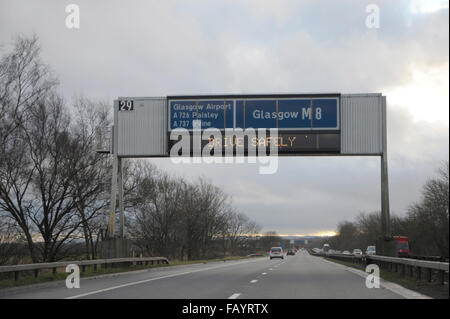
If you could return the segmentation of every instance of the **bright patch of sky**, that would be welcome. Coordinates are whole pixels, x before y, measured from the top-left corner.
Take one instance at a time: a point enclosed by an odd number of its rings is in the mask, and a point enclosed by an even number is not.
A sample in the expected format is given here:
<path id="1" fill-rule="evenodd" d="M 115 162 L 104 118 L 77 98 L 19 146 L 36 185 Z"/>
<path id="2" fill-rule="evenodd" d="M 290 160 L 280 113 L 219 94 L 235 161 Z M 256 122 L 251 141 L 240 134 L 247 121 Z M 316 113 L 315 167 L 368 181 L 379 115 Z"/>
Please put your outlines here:
<path id="1" fill-rule="evenodd" d="M 412 14 L 422 14 L 433 13 L 442 9 L 448 9 L 449 7 L 449 1 L 447 0 L 411 0 L 410 9 Z"/>

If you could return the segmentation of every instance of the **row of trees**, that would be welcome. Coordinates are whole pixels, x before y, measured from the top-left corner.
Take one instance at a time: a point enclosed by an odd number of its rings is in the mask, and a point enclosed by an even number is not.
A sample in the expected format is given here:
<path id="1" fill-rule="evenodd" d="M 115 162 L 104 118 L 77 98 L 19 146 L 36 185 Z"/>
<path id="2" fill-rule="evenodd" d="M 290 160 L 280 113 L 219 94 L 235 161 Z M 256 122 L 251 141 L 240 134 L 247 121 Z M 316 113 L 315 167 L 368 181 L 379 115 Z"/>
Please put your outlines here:
<path id="1" fill-rule="evenodd" d="M 260 227 L 245 216 L 234 209 L 230 199 L 221 189 L 202 179 L 196 182 L 189 182 L 181 178 L 172 177 L 148 164 L 137 162 L 133 166 L 127 180 L 136 186 L 131 187 L 126 183 L 126 189 L 133 189 L 128 196 L 128 205 L 129 216 L 127 226 L 130 236 L 142 250 L 151 255 L 160 255 L 180 259 L 200 259 L 229 254 L 238 254 L 248 243 L 254 235 L 259 232 Z"/>
<path id="2" fill-rule="evenodd" d="M 36 36 L 30 38 L 18 37 L 11 52 L 0 55 L 0 263 L 20 262 L 22 251 L 25 244 L 28 257 L 33 262 L 58 260 L 67 257 L 70 249 L 84 241 L 85 258 L 98 258 L 98 243 L 105 236 L 109 211 L 111 166 L 108 157 L 95 153 L 97 132 L 107 129 L 111 125 L 110 110 L 106 103 L 94 102 L 82 97 L 75 98 L 73 103 L 66 103 L 58 90 L 58 82 L 48 66 L 41 60 L 38 40 Z M 244 215 L 234 210 L 230 198 L 218 188 L 204 180 L 192 183 L 162 173 L 146 162 L 127 162 L 125 169 L 125 198 L 128 234 L 144 253 L 190 259 L 210 257 L 212 251 L 234 254 L 248 246 L 249 236 L 259 231 L 259 227 Z"/>
<path id="3" fill-rule="evenodd" d="M 449 257 L 449 164 L 447 160 L 439 169 L 437 176 L 428 180 L 423 187 L 422 197 L 418 202 L 411 205 L 404 216 L 391 216 L 391 227 L 393 235 L 408 236 L 411 253 L 415 255 L 438 256 Z M 351 250 L 355 248 L 363 249 L 370 245 L 374 245 L 380 233 L 381 227 L 380 212 L 375 212 L 368 214 L 360 214 L 355 221 L 343 221 L 338 226 L 338 235 L 328 239 L 331 247 L 340 250 Z"/>

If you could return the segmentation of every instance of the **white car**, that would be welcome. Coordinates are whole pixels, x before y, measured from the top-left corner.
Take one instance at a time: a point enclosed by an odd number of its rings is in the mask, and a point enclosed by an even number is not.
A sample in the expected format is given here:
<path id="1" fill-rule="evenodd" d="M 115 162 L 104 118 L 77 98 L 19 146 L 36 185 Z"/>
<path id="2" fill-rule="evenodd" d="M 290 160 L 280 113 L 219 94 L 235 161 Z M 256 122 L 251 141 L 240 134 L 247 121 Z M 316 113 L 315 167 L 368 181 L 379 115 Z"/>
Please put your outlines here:
<path id="1" fill-rule="evenodd" d="M 362 253 L 361 249 L 354 249 L 353 251 L 353 255 L 362 255 Z"/>
<path id="2" fill-rule="evenodd" d="M 279 258 L 284 259 L 284 253 L 282 248 L 280 247 L 272 247 L 269 254 L 270 258 L 271 259 L 275 258 Z"/>
<path id="3" fill-rule="evenodd" d="M 366 250 L 366 255 L 375 255 L 376 253 L 376 246 L 368 246 Z"/>
<path id="4" fill-rule="evenodd" d="M 343 254 L 347 255 L 351 255 L 352 254 L 348 251 L 346 250 L 342 252 L 344 253 Z"/>

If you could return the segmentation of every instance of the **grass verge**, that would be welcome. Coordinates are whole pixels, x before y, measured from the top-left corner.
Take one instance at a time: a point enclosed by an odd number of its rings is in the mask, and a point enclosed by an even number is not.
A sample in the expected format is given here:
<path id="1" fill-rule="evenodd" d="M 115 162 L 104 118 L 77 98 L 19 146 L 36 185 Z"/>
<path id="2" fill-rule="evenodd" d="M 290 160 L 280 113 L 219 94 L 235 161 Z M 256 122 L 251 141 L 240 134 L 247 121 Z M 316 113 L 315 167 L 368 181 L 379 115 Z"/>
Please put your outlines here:
<path id="1" fill-rule="evenodd" d="M 440 285 L 439 283 L 433 282 L 430 283 L 425 280 L 418 280 L 415 278 L 411 278 L 407 276 L 403 277 L 400 273 L 396 273 L 385 269 L 380 269 L 380 277 L 385 280 L 391 282 L 395 283 L 405 288 L 415 291 L 433 298 L 440 299 L 449 299 L 449 288 L 448 284 Z M 326 260 L 364 271 L 365 270 L 363 266 L 354 264 L 350 262 L 343 261 L 324 257 Z"/>
<path id="2" fill-rule="evenodd" d="M 233 256 L 218 259 L 198 260 L 183 261 L 177 260 L 171 261 L 170 264 L 138 265 L 130 266 L 126 267 L 104 268 L 99 267 L 94 271 L 93 267 L 86 267 L 85 272 L 82 272 L 80 267 L 80 274 L 81 278 L 109 274 L 133 271 L 154 268 L 182 265 L 217 262 L 224 261 L 222 262 L 258 257 L 256 256 L 249 257 L 245 256 Z M 20 286 L 43 283 L 61 280 L 65 280 L 68 274 L 64 272 L 64 269 L 59 269 L 55 275 L 50 270 L 47 272 L 39 274 L 39 276 L 35 278 L 33 274 L 21 274 L 17 281 L 12 278 L 0 279 L 0 289 L 10 288 Z M 12 272 L 10 276 L 13 276 Z"/>

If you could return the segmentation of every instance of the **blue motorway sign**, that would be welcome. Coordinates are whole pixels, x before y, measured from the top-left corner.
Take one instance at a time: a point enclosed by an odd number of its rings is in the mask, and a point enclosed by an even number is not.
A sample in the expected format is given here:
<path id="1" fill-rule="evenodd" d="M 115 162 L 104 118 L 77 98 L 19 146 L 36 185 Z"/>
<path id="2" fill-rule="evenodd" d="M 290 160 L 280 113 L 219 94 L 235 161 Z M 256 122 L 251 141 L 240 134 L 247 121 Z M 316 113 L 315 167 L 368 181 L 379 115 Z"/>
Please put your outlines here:
<path id="1" fill-rule="evenodd" d="M 177 100 L 169 102 L 169 116 L 170 122 L 169 129 L 181 128 L 192 129 L 193 127 L 193 120 L 201 120 L 201 129 L 212 128 L 216 128 L 220 129 L 227 128 L 233 128 L 234 101 L 216 100 Z"/>
<path id="2" fill-rule="evenodd" d="M 201 120 L 201 129 L 216 128 L 220 129 L 229 128 L 278 128 L 282 130 L 339 130 L 339 97 L 324 97 L 274 98 L 244 98 L 222 99 L 169 99 L 169 130 L 177 128 L 193 129 L 193 120 Z"/>

